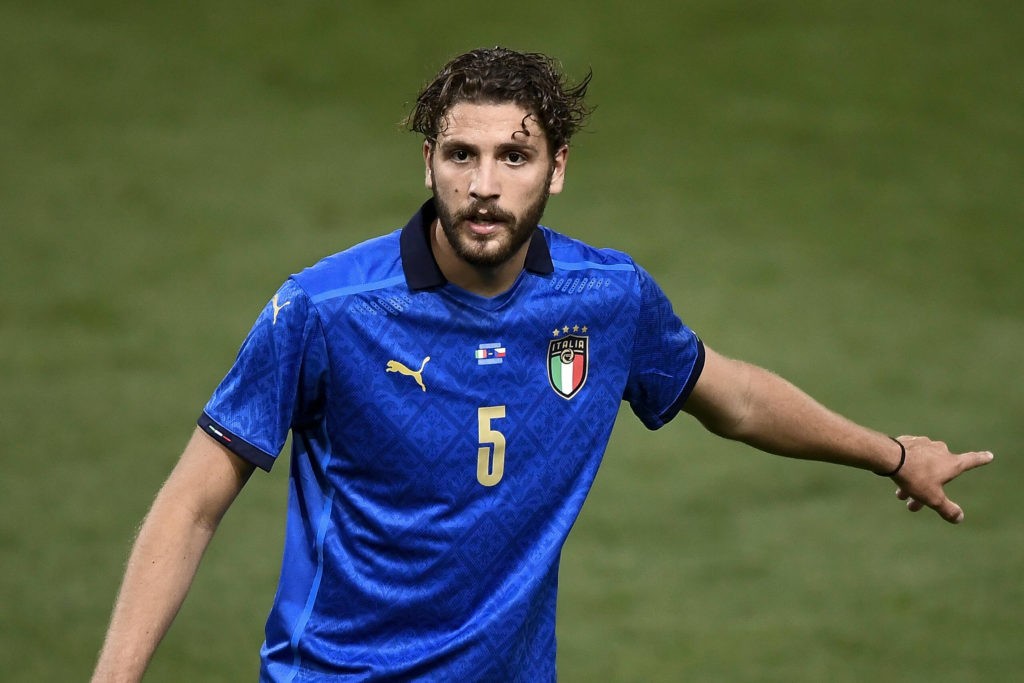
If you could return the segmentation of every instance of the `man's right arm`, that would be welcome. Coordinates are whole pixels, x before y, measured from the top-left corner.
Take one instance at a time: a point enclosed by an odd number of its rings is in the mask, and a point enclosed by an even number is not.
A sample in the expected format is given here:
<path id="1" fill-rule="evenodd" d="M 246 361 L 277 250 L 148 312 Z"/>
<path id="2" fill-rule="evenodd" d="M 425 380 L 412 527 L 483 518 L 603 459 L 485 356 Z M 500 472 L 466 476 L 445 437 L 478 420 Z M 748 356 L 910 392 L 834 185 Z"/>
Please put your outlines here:
<path id="1" fill-rule="evenodd" d="M 159 492 L 139 531 L 127 564 L 124 577 L 92 681 L 98 683 L 137 681 L 141 679 L 158 644 L 166 633 L 185 598 L 196 572 L 200 560 L 221 519 L 253 472 L 254 466 L 225 448 L 197 429 L 171 474 Z"/>

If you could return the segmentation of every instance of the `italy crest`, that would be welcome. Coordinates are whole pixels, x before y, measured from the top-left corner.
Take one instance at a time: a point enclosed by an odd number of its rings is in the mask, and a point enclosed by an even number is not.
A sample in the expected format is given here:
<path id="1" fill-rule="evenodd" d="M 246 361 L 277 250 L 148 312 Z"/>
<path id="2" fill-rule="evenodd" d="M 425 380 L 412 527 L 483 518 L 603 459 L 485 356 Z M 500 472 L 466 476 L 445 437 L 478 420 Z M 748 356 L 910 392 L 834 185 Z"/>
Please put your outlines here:
<path id="1" fill-rule="evenodd" d="M 549 382 L 554 391 L 565 399 L 571 399 L 578 393 L 585 383 L 588 372 L 588 337 L 576 334 L 568 334 L 568 327 L 556 331 L 556 338 L 549 341 L 547 357 Z M 586 326 L 582 331 L 586 332 Z"/>

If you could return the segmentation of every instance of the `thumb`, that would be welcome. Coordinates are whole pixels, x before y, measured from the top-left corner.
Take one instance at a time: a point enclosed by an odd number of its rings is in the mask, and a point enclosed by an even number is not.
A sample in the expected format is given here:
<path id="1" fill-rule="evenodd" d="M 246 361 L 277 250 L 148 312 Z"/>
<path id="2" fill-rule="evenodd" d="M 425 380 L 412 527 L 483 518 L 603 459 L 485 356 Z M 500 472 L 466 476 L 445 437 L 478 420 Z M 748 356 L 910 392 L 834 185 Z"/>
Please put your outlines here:
<path id="1" fill-rule="evenodd" d="M 944 497 L 941 501 L 935 505 L 930 506 L 945 520 L 953 524 L 958 524 L 962 522 L 964 517 L 964 513 L 961 507 L 949 499 Z"/>

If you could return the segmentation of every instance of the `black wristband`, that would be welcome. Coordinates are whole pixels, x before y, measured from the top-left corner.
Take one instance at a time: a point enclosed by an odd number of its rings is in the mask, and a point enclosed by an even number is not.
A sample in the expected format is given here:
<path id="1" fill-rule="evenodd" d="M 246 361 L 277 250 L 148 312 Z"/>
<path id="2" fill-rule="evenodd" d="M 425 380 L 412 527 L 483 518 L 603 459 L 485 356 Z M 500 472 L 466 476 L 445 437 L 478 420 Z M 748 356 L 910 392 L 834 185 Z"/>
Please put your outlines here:
<path id="1" fill-rule="evenodd" d="M 901 453 L 899 462 L 895 469 L 890 472 L 884 473 L 875 473 L 879 476 L 886 477 L 892 477 L 899 473 L 906 461 L 906 448 L 899 440 L 893 437 L 888 437 L 900 447 Z"/>

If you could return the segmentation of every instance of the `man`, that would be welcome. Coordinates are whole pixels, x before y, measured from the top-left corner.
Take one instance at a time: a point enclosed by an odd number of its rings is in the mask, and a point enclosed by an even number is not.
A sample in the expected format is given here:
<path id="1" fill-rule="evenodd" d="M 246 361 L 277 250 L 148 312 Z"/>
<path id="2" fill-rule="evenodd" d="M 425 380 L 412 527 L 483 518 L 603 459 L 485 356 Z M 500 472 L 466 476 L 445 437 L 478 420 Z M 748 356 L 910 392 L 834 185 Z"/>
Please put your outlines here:
<path id="1" fill-rule="evenodd" d="M 964 514 L 943 492 L 945 482 L 992 459 L 991 453 L 951 454 L 945 445 L 920 437 L 891 438 L 845 420 L 772 373 L 715 353 L 681 322 L 654 280 L 624 253 L 594 248 L 538 225 L 549 195 L 563 190 L 571 136 L 585 120 L 587 79 L 571 87 L 548 57 L 497 48 L 466 53 L 446 65 L 419 97 L 409 125 L 422 135 L 426 182 L 433 194 L 405 228 L 346 250 L 289 279 L 273 297 L 245 342 L 234 365 L 208 403 L 194 435 L 138 533 L 94 680 L 138 680 L 184 598 L 203 552 L 221 518 L 256 467 L 270 470 L 290 430 L 294 441 L 284 563 L 261 654 L 261 681 L 338 680 L 542 681 L 555 679 L 555 603 L 559 553 L 597 471 L 620 401 L 626 400 L 647 427 L 658 429 L 683 409 L 717 434 L 781 455 L 834 462 L 893 477 L 910 510 L 931 507 L 953 524 Z"/>

